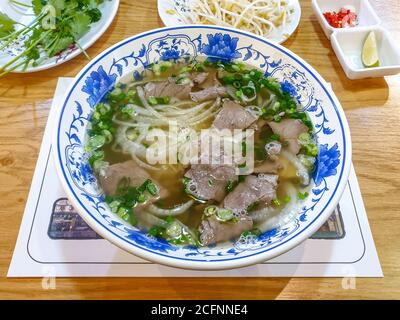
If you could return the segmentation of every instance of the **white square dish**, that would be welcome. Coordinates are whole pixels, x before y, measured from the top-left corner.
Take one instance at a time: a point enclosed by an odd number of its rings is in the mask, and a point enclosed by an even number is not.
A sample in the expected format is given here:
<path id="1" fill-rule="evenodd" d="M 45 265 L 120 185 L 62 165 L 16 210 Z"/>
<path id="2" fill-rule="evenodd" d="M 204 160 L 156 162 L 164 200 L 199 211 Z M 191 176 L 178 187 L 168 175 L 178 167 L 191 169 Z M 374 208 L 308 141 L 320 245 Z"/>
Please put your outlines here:
<path id="1" fill-rule="evenodd" d="M 328 39 L 330 38 L 332 33 L 336 30 L 351 29 L 356 27 L 344 28 L 335 28 L 330 25 L 322 13 L 335 11 L 338 12 L 342 8 L 346 6 L 350 6 L 354 7 L 357 15 L 358 24 L 357 27 L 361 27 L 368 26 L 378 26 L 381 22 L 381 21 L 368 1 L 369 0 L 334 0 L 336 1 L 328 0 L 312 0 L 312 7 L 325 34 Z"/>
<path id="2" fill-rule="evenodd" d="M 388 32 L 383 28 L 379 26 L 373 27 L 362 27 L 343 29 L 335 31 L 331 36 L 331 43 L 336 55 L 341 63 L 342 67 L 348 78 L 353 79 L 358 79 L 372 77 L 379 77 L 396 74 L 400 72 L 400 49 L 398 48 Z M 381 66 L 368 68 L 364 67 L 361 57 L 364 42 L 371 30 L 375 32 L 378 49 L 379 58 Z"/>

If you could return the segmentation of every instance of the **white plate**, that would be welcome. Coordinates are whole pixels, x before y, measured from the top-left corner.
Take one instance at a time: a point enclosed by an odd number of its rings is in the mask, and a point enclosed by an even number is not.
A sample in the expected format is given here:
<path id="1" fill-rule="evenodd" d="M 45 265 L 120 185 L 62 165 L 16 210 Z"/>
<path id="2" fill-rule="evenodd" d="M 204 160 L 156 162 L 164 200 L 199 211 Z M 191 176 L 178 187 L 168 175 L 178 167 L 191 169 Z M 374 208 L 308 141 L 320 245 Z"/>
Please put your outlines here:
<path id="1" fill-rule="evenodd" d="M 103 4 L 99 8 L 102 14 L 102 18 L 97 22 L 91 25 L 89 32 L 84 35 L 79 41 L 80 46 L 85 50 L 91 46 L 108 28 L 116 15 L 119 5 L 119 0 L 105 0 Z M 67 49 L 55 57 L 46 59 L 37 66 L 34 67 L 30 65 L 26 70 L 22 71 L 22 67 L 12 72 L 35 72 L 51 68 L 70 60 L 80 54 L 83 51 L 77 47 Z M 10 4 L 9 0 L 0 0 L 0 11 L 6 14 L 15 21 L 27 24 L 35 18 L 30 8 Z M 4 65 L 24 48 L 16 45 L 10 49 L 8 48 L 3 51 L 0 51 L 0 67 Z M 30 5 L 32 0 L 19 0 L 19 2 Z"/>
<path id="2" fill-rule="evenodd" d="M 159 15 L 165 26 L 174 26 L 185 25 L 186 23 L 182 21 L 182 20 L 177 13 L 168 13 L 169 11 L 174 12 L 187 10 L 188 4 L 192 0 L 158 0 L 158 11 Z M 282 43 L 288 39 L 294 32 L 298 26 L 300 21 L 301 13 L 301 7 L 298 0 L 289 0 L 291 6 L 293 7 L 294 11 L 293 15 L 289 23 L 284 27 L 278 28 L 276 32 L 272 35 L 267 36 L 266 38 L 276 43 Z"/>

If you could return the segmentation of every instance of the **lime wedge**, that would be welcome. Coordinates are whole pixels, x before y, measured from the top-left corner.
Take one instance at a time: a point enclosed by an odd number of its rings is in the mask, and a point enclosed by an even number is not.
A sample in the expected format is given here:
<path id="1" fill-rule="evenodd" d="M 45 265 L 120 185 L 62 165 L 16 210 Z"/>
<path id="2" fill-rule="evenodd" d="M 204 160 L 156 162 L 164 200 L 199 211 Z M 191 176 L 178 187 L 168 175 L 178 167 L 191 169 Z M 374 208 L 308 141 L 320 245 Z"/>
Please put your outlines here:
<path id="1" fill-rule="evenodd" d="M 376 40 L 375 32 L 371 31 L 368 35 L 364 43 L 362 51 L 362 61 L 365 67 L 376 67 L 380 65 L 378 51 Z"/>

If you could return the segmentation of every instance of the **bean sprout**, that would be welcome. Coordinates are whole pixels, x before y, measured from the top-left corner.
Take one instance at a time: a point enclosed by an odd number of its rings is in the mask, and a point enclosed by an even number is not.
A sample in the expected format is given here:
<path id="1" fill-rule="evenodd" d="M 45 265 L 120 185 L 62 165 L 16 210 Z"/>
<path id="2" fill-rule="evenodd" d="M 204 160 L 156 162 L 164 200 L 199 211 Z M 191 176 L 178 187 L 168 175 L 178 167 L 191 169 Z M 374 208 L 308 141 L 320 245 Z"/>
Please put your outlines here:
<path id="1" fill-rule="evenodd" d="M 290 0 L 193 0 L 189 2 L 190 8 L 187 12 L 180 12 L 180 10 L 176 10 L 185 23 L 204 24 L 210 24 L 233 27 L 241 29 L 266 37 L 280 27 L 284 27 L 289 22 L 294 11 Z"/>

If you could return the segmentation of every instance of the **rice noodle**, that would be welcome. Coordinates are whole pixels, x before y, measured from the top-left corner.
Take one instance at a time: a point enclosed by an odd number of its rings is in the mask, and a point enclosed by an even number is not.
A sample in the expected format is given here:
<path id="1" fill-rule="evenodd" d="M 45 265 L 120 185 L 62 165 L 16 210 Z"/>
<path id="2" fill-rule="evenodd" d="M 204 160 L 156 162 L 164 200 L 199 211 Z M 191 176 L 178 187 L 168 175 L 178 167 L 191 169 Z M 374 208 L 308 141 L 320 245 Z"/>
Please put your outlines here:
<path id="1" fill-rule="evenodd" d="M 294 11 L 290 0 L 191 0 L 188 5 L 190 10 L 183 12 L 177 9 L 176 11 L 185 23 L 194 24 L 211 24 L 239 28 L 256 34 L 262 36 L 267 36 L 279 28 L 284 27 L 289 22 Z"/>
<path id="2" fill-rule="evenodd" d="M 160 217 L 173 216 L 179 215 L 185 212 L 193 205 L 194 201 L 195 200 L 190 200 L 185 203 L 178 205 L 173 208 L 169 209 L 164 209 L 160 208 L 153 204 L 150 204 L 147 208 L 148 211 L 153 214 Z"/>
<path id="3" fill-rule="evenodd" d="M 168 222 L 153 215 L 146 211 L 142 210 L 137 210 L 135 213 L 141 223 L 147 224 L 151 226 L 156 226 L 165 228 L 168 226 Z"/>

